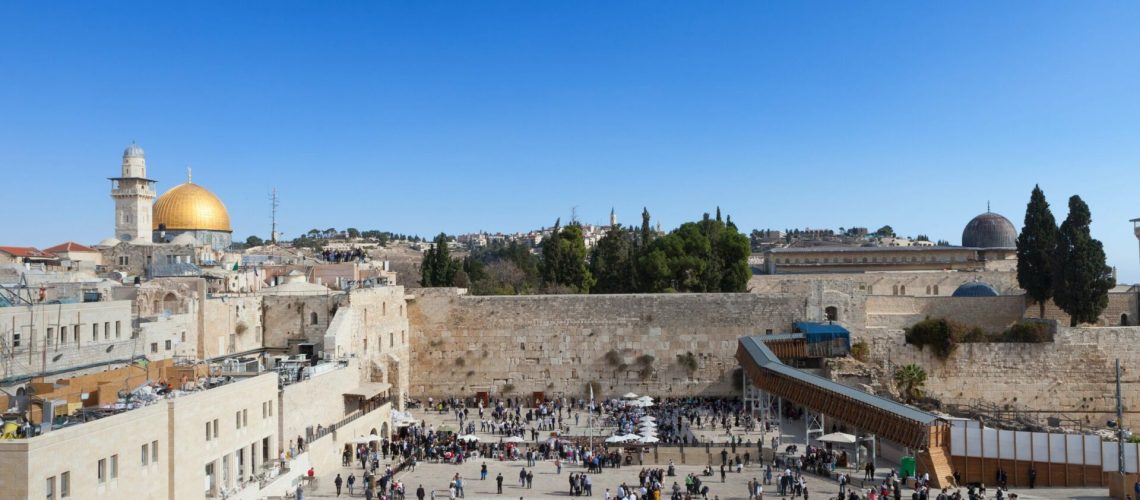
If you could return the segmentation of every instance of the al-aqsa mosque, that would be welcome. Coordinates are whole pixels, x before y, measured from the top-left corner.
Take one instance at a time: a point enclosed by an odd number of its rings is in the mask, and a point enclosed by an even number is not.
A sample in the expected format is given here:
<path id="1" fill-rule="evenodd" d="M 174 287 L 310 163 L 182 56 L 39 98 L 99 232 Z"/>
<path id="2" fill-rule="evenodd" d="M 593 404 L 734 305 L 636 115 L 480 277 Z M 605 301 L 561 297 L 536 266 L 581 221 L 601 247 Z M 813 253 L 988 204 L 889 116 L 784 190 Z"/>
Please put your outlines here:
<path id="1" fill-rule="evenodd" d="M 197 247 L 208 246 L 220 251 L 230 248 L 232 241 L 232 229 L 228 213 L 222 201 L 206 188 L 194 183 L 188 169 L 186 182 L 173 187 L 155 199 L 157 181 L 147 178 L 145 153 L 141 147 L 132 143 L 123 153 L 122 176 L 109 179 L 113 182 L 111 195 L 116 204 L 116 228 L 115 237 L 104 241 L 101 246 L 113 246 L 120 242 L 143 245 L 154 243 L 167 243 Z"/>

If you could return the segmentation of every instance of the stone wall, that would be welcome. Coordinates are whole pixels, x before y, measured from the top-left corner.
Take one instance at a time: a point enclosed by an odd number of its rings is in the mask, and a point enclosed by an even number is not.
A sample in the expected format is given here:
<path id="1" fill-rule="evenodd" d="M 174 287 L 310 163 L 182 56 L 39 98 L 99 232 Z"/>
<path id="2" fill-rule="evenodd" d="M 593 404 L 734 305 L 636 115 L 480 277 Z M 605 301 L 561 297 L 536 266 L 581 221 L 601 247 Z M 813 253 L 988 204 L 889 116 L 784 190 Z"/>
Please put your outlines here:
<path id="1" fill-rule="evenodd" d="M 726 395 L 735 393 L 730 376 L 737 364 L 734 358 L 739 336 L 789 331 L 792 323 L 805 317 L 805 297 L 747 294 L 578 295 L 489 297 L 460 295 L 455 289 L 419 289 L 409 306 L 414 366 L 411 393 L 414 397 L 468 395 L 484 390 L 494 395 L 533 395 L 580 397 L 586 393 L 587 382 L 596 381 L 601 386 L 597 398 L 625 393 Z M 697 357 L 698 369 L 691 375 L 677 363 L 676 356 L 690 351 Z M 644 376 L 638 358 L 645 354 L 654 358 Z"/>
<path id="2" fill-rule="evenodd" d="M 1026 302 L 1023 295 L 993 297 L 929 297 L 875 296 L 867 297 L 866 308 L 866 325 L 867 330 L 878 329 L 888 329 L 901 330 L 927 318 L 945 318 L 978 327 L 990 332 L 999 332 L 1021 319 L 1026 311 Z"/>
<path id="3" fill-rule="evenodd" d="M 905 344 L 900 330 L 868 331 L 872 362 L 891 368 L 913 363 L 923 366 L 927 372 L 926 393 L 945 404 L 972 405 L 982 401 L 1010 410 L 1032 410 L 1027 415 L 1043 418 L 1051 416 L 1074 419 L 1095 427 L 1103 427 L 1114 411 L 1113 362 L 1119 357 L 1124 367 L 1123 383 L 1127 425 L 1140 425 L 1140 411 L 1133 402 L 1140 401 L 1140 371 L 1134 368 L 1134 361 L 1140 358 L 1140 327 L 1093 327 L 1071 328 L 1058 326 L 1054 343 L 1032 344 L 1010 343 L 981 343 L 961 344 L 947 360 L 939 360 L 928 350 Z"/>
<path id="4" fill-rule="evenodd" d="M 199 344 L 203 349 L 199 357 L 206 359 L 257 350 L 262 347 L 263 330 L 261 309 L 262 303 L 260 296 L 227 296 L 205 300 L 202 305 L 204 320 L 201 330 L 203 338 Z"/>

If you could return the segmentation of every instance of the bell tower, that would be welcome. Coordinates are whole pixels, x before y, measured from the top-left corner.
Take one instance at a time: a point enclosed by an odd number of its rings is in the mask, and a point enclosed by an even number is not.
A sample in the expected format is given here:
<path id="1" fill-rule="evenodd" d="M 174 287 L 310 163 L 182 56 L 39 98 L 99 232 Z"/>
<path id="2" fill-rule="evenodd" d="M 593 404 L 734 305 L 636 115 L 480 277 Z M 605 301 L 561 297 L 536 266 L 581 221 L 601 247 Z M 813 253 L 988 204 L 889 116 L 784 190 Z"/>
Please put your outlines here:
<path id="1" fill-rule="evenodd" d="M 121 176 L 110 178 L 112 182 L 112 197 L 115 202 L 115 238 L 125 242 L 140 244 L 150 244 L 152 232 L 152 207 L 156 194 L 154 185 L 156 181 L 146 178 L 146 169 L 145 154 L 142 148 L 133 143 L 123 152 Z"/>

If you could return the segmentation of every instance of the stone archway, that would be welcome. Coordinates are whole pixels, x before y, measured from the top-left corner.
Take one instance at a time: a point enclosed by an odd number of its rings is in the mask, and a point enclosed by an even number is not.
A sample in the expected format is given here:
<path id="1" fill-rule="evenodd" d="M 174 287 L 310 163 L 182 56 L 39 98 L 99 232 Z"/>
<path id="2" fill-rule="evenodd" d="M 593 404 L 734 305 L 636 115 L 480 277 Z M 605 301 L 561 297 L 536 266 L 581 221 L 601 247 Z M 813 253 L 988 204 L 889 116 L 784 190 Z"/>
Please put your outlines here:
<path id="1" fill-rule="evenodd" d="M 177 314 L 179 311 L 179 302 L 176 295 L 169 291 L 163 298 L 160 312 L 165 314 L 167 311 L 171 314 Z"/>

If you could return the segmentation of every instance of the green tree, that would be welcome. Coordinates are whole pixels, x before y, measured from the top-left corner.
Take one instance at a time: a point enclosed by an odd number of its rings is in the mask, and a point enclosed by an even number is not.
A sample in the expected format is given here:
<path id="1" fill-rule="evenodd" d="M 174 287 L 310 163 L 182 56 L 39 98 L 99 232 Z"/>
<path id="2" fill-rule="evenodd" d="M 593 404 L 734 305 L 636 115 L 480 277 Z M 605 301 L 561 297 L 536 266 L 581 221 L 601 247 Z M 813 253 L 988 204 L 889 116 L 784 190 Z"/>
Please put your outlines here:
<path id="1" fill-rule="evenodd" d="M 444 233 L 440 233 L 424 255 L 421 264 L 421 285 L 425 287 L 446 287 L 455 286 L 455 277 L 461 266 L 459 262 L 451 257 L 448 246 L 448 238 Z"/>
<path id="2" fill-rule="evenodd" d="M 1107 265 L 1102 243 L 1090 236 L 1091 212 L 1079 196 L 1073 195 L 1069 201 L 1069 213 L 1059 230 L 1054 260 L 1055 272 L 1053 282 L 1053 292 L 1054 302 L 1071 317 L 1070 326 L 1076 326 L 1081 323 L 1094 323 L 1108 304 L 1108 291 L 1116 284 Z"/>
<path id="3" fill-rule="evenodd" d="M 927 375 L 924 369 L 920 366 L 916 364 L 908 364 L 897 369 L 893 375 L 894 381 L 900 392 L 908 402 L 921 397 L 927 379 Z"/>
<path id="4" fill-rule="evenodd" d="M 350 228 L 346 229 L 347 236 L 350 238 L 358 238 L 361 236 L 361 232 L 356 228 Z"/>
<path id="5" fill-rule="evenodd" d="M 247 246 L 254 247 L 263 245 L 264 241 L 259 237 L 254 235 L 248 237 L 245 242 Z"/>
<path id="6" fill-rule="evenodd" d="M 596 285 L 591 289 L 591 293 L 631 293 L 636 292 L 636 281 L 632 242 L 633 236 L 630 232 L 618 225 L 614 225 L 605 234 L 594 248 L 590 260 L 590 270 L 596 280 Z"/>
<path id="7" fill-rule="evenodd" d="M 559 228 L 557 223 L 549 238 L 543 241 L 543 259 L 541 267 L 544 286 L 552 290 L 568 289 L 580 293 L 588 293 L 595 282 L 587 264 L 587 253 L 581 224 L 573 223 L 563 228 Z"/>
<path id="8" fill-rule="evenodd" d="M 881 237 L 892 237 L 896 235 L 893 229 L 890 225 L 885 225 L 877 230 L 875 234 Z"/>
<path id="9" fill-rule="evenodd" d="M 1019 285 L 1039 306 L 1039 316 L 1044 318 L 1046 302 L 1053 297 L 1053 261 L 1056 251 L 1058 236 L 1056 222 L 1045 196 L 1039 186 L 1035 186 L 1027 206 L 1023 227 L 1017 239 L 1017 277 Z"/>

